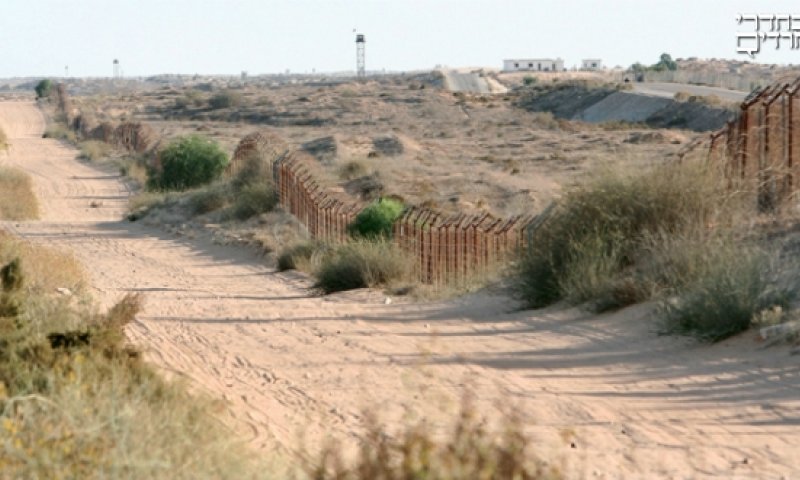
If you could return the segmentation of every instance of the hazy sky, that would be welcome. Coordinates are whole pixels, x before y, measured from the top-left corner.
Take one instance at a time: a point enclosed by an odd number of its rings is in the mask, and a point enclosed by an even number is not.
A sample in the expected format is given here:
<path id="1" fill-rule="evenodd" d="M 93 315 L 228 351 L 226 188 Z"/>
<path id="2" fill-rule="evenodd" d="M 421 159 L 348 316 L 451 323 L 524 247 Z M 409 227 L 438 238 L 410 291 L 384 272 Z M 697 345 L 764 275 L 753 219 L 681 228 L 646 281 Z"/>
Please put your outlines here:
<path id="1" fill-rule="evenodd" d="M 608 66 L 628 65 L 636 61 L 653 64 L 663 51 L 677 57 L 747 58 L 736 53 L 736 32 L 748 29 L 736 24 L 737 13 L 800 13 L 800 3 L 787 1 L 657 0 L 389 0 L 284 0 L 0 0 L 0 77 L 44 75 L 61 76 L 68 64 L 70 76 L 111 76 L 113 59 L 118 57 L 126 76 L 166 73 L 202 73 L 237 74 L 244 69 L 252 74 L 280 72 L 342 71 L 355 69 L 354 27 L 366 35 L 367 70 L 406 70 L 431 68 L 435 65 L 501 67 L 503 57 L 562 57 L 568 67 L 579 63 L 582 57 L 600 57 Z M 766 63 L 800 63 L 800 50 L 791 50 L 788 43 L 779 50 L 765 45 L 755 60 Z"/>

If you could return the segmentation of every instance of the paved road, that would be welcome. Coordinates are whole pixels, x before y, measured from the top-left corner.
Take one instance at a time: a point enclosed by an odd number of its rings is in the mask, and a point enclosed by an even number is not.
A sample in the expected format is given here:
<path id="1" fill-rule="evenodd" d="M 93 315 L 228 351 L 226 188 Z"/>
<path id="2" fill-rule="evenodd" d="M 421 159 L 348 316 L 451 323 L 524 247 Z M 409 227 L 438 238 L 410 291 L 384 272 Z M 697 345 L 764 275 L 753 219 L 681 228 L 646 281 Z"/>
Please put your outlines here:
<path id="1" fill-rule="evenodd" d="M 651 83 L 634 83 L 634 92 L 647 95 L 672 98 L 676 93 L 681 91 L 696 95 L 704 96 L 715 95 L 724 100 L 740 102 L 744 100 L 748 93 L 739 91 L 716 87 L 703 86 L 675 83 L 667 83 L 653 82 Z"/>

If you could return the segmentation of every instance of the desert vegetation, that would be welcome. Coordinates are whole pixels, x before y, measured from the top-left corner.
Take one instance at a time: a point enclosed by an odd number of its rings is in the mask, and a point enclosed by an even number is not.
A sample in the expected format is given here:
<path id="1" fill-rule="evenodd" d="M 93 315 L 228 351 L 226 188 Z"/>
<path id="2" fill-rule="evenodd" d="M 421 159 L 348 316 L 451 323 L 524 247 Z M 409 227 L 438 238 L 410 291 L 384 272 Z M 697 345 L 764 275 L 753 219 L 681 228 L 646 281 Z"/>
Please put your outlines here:
<path id="1" fill-rule="evenodd" d="M 260 154 L 254 154 L 243 160 L 243 167 L 234 177 L 220 178 L 224 169 L 228 164 L 227 155 L 215 144 L 196 136 L 177 139 L 160 153 L 161 169 L 151 169 L 146 191 L 131 199 L 129 220 L 137 220 L 154 211 L 176 209 L 186 211 L 189 217 L 215 214 L 215 220 L 225 221 L 234 220 L 244 221 L 258 215 L 271 212 L 278 203 L 270 169 L 265 167 L 266 160 Z"/>
<path id="2" fill-rule="evenodd" d="M 672 164 L 652 167 L 640 172 L 609 171 L 569 191 L 555 212 L 532 236 L 530 246 L 519 263 L 516 278 L 516 290 L 529 306 L 540 307 L 562 300 L 576 304 L 588 302 L 593 309 L 602 311 L 653 299 L 660 299 L 667 330 L 689 333 L 705 339 L 718 340 L 744 330 L 762 311 L 786 305 L 790 297 L 790 286 L 780 282 L 774 259 L 757 244 L 758 234 L 742 226 L 743 215 L 754 214 L 737 196 L 724 188 L 716 172 L 706 165 Z"/>
<path id="3" fill-rule="evenodd" d="M 331 248 L 327 254 L 323 255 L 319 265 L 313 272 L 316 279 L 315 287 L 327 293 L 358 288 L 388 286 L 404 281 L 411 281 L 411 270 L 412 260 L 408 255 L 384 237 L 371 239 L 357 239 Z"/>
<path id="4" fill-rule="evenodd" d="M 215 143 L 200 136 L 194 135 L 176 139 L 160 152 L 160 168 L 151 172 L 148 182 L 148 187 L 155 190 L 182 190 L 207 184 L 220 177 L 228 162 L 228 157 Z"/>
<path id="5" fill-rule="evenodd" d="M 209 106 L 213 109 L 221 109 L 241 106 L 243 99 L 241 94 L 232 90 L 225 90 L 213 95 L 209 100 Z"/>
<path id="6" fill-rule="evenodd" d="M 35 87 L 35 91 L 36 93 L 37 99 L 44 98 L 48 98 L 52 91 L 53 85 L 51 80 L 47 79 L 42 79 L 44 80 L 39 81 Z"/>
<path id="7" fill-rule="evenodd" d="M 442 480 L 503 480 L 507 479 L 530 480 L 561 479 L 560 471 L 537 458 L 531 450 L 530 440 L 521 429 L 522 422 L 518 415 L 509 414 L 505 416 L 502 428 L 496 432 L 487 428 L 486 419 L 481 417 L 467 397 L 462 403 L 461 411 L 451 430 L 444 435 L 445 440 L 436 440 L 437 435 L 425 421 L 412 423 L 395 435 L 388 434 L 373 413 L 366 416 L 367 433 L 361 441 L 358 453 L 352 462 L 343 458 L 340 445 L 331 444 L 307 466 L 309 478 L 316 480 L 419 479 Z"/>
<path id="8" fill-rule="evenodd" d="M 443 437 L 424 422 L 410 423 L 396 435 L 389 435 L 375 415 L 367 415 L 367 431 L 360 441 L 359 455 L 350 459 L 344 445 L 330 443 L 319 453 L 308 454 L 292 465 L 274 458 L 258 459 L 214 419 L 215 402 L 187 393 L 184 385 L 163 380 L 126 341 L 123 329 L 140 310 L 142 299 L 138 294 L 127 294 L 105 314 L 95 311 L 85 289 L 82 267 L 71 257 L 0 234 L 0 277 L 3 286 L 0 295 L 0 428 L 4 441 L 0 442 L 0 468 L 9 477 L 72 478 L 78 477 L 177 478 L 280 478 L 284 474 L 296 478 L 369 480 L 379 478 L 482 479 L 535 479 L 558 478 L 558 471 L 542 463 L 531 450 L 531 442 L 521 429 L 522 422 L 509 418 L 499 429 L 491 430 L 467 400 L 449 433 Z M 57 287 L 68 294 L 55 294 Z"/>
<path id="9" fill-rule="evenodd" d="M 0 220 L 30 220 L 38 217 L 38 203 L 32 188 L 32 183 L 30 177 L 24 172 L 18 169 L 4 166 L 0 166 Z"/>
<path id="10" fill-rule="evenodd" d="M 65 126 L 62 122 L 52 122 L 45 131 L 43 135 L 44 138 L 51 138 L 68 142 L 73 144 L 77 144 L 78 140 L 77 136 L 74 131 Z"/>
<path id="11" fill-rule="evenodd" d="M 0 300 L 0 415 L 0 468 L 8 478 L 77 478 L 96 477 L 157 478 L 263 478 L 264 469 L 246 449 L 241 448 L 211 415 L 212 402 L 188 394 L 183 386 L 165 381 L 143 362 L 139 353 L 125 342 L 123 328 L 139 310 L 141 298 L 128 294 L 106 313 L 97 313 L 87 300 L 81 268 L 71 257 L 19 241 L 5 234 L 0 234 L 0 263 L 3 267 Z M 54 294 L 57 287 L 68 294 Z"/>
<path id="12" fill-rule="evenodd" d="M 112 147 L 108 143 L 96 140 L 89 140 L 80 142 L 78 146 L 80 151 L 79 158 L 92 162 L 97 162 L 107 157 L 112 152 Z"/>
<path id="13" fill-rule="evenodd" d="M 394 222 L 400 217 L 404 210 L 404 204 L 398 200 L 390 198 L 380 198 L 367 206 L 358 214 L 353 222 L 349 227 L 350 233 L 357 237 L 374 238 L 378 237 L 387 238 L 391 237 Z"/>

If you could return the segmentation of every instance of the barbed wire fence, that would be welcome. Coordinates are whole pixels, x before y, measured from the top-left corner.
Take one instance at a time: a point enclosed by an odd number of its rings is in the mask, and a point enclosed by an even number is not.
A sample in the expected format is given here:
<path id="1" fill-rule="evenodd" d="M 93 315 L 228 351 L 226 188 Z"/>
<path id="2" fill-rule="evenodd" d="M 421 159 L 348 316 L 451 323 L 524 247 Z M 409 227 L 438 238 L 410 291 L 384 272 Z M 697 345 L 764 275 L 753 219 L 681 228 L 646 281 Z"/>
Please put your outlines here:
<path id="1" fill-rule="evenodd" d="M 800 184 L 800 160 L 798 156 L 800 144 L 800 112 L 799 100 L 800 78 L 792 82 L 778 83 L 752 93 L 742 104 L 739 116 L 711 135 L 709 154 L 711 159 L 721 164 L 730 187 L 754 193 L 760 210 L 773 210 L 787 204 L 788 200 L 796 197 Z"/>

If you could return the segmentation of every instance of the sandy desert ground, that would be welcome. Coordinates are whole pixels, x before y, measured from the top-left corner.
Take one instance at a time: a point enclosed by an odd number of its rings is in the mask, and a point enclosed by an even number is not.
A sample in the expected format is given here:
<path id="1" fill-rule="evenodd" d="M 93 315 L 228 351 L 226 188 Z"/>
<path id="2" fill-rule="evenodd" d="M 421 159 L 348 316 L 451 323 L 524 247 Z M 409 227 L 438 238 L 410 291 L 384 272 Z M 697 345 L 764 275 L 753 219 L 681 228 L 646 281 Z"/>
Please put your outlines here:
<path id="1" fill-rule="evenodd" d="M 21 168 L 32 175 L 43 212 L 41 221 L 2 223 L 0 227 L 25 238 L 73 252 L 86 266 L 96 298 L 106 306 L 130 290 L 146 293 L 145 311 L 129 331 L 130 340 L 145 351 L 148 359 L 170 374 L 186 377 L 201 390 L 226 401 L 222 416 L 258 449 L 294 451 L 299 430 L 312 442 L 326 436 L 354 439 L 360 432 L 363 408 L 371 407 L 390 423 L 410 414 L 442 419 L 455 412 L 464 388 L 473 389 L 481 412 L 491 415 L 498 404 L 524 412 L 539 455 L 563 468 L 569 478 L 796 478 L 800 473 L 800 364 L 786 346 L 764 348 L 752 332 L 711 346 L 681 338 L 660 336 L 647 304 L 600 316 L 562 307 L 522 312 L 502 294 L 480 293 L 455 300 L 415 304 L 398 301 L 387 304 L 381 292 L 364 290 L 324 297 L 311 296 L 305 278 L 272 270 L 250 252 L 168 234 L 153 228 L 121 220 L 130 191 L 116 173 L 78 162 L 74 148 L 41 136 L 46 124 L 38 106 L 29 102 L 0 102 L 0 126 L 8 133 L 12 146 L 0 162 Z"/>
<path id="2" fill-rule="evenodd" d="M 673 157 L 699 134 L 675 129 L 655 129 L 638 125 L 598 125 L 558 121 L 550 114 L 528 111 L 515 105 L 517 95 L 474 95 L 450 92 L 438 85 L 441 81 L 431 74 L 388 76 L 357 82 L 347 79 L 271 84 L 261 80 L 200 79 L 183 86 L 171 85 L 155 88 L 147 82 L 111 93 L 100 94 L 77 89 L 72 98 L 75 109 L 93 116 L 99 121 L 143 121 L 168 141 L 178 135 L 199 134 L 215 140 L 230 153 L 246 134 L 266 129 L 284 138 L 291 146 L 311 151 L 319 161 L 317 176 L 331 188 L 340 188 L 358 196 L 358 189 L 339 177 L 340 170 L 351 162 L 358 162 L 369 172 L 377 172 L 385 194 L 399 196 L 409 204 L 434 208 L 445 213 L 490 213 L 501 217 L 538 213 L 562 192 L 562 187 L 601 167 L 622 162 L 632 166 Z M 231 92 L 241 98 L 238 106 L 217 109 L 208 107 L 209 98 L 222 92 Z"/>

